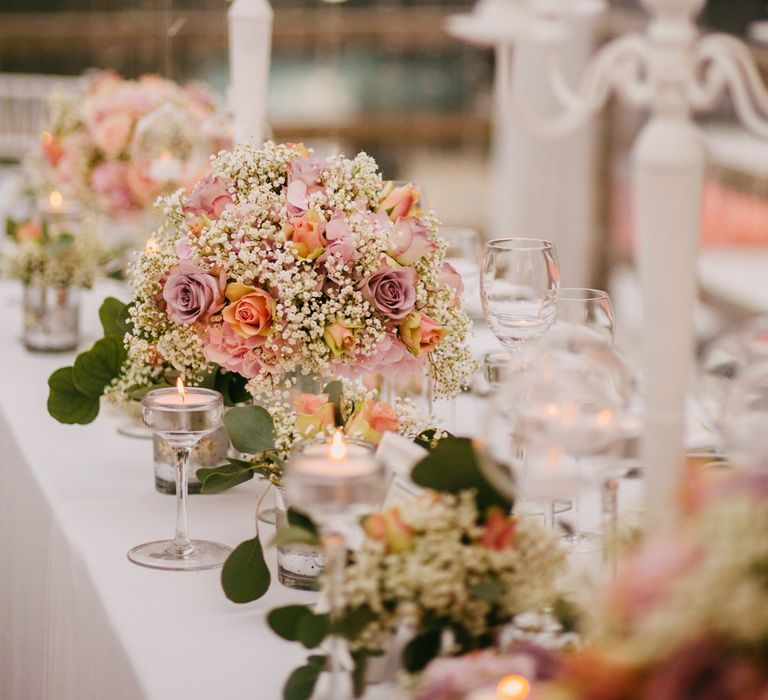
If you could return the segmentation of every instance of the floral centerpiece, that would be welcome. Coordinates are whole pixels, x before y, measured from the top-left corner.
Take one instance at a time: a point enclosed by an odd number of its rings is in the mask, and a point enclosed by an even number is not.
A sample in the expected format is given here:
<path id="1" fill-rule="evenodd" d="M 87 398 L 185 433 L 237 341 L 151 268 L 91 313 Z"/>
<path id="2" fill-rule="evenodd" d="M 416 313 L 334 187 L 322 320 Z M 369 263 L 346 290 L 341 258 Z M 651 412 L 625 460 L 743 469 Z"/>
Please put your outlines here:
<path id="1" fill-rule="evenodd" d="M 9 219 L 6 223 L 6 240 L 0 256 L 0 268 L 4 276 L 17 279 L 24 283 L 53 287 L 91 287 L 105 261 L 107 253 L 103 240 L 96 227 L 86 222 L 72 228 L 51 226 L 45 222 L 35 218 L 20 222 Z"/>
<path id="2" fill-rule="evenodd" d="M 136 80 L 128 80 L 110 71 L 103 71 L 85 77 L 77 90 L 55 90 L 49 100 L 49 120 L 41 138 L 41 181 L 36 188 L 40 191 L 60 190 L 91 208 L 113 214 L 128 213 L 147 209 L 170 183 L 167 177 L 153 177 L 152 173 L 135 161 L 130 150 L 139 120 L 168 103 L 191 124 L 199 124 L 215 111 L 216 99 L 202 86 L 195 84 L 183 86 L 154 75 L 146 75 Z M 174 182 L 183 178 L 172 177 Z"/>
<path id="3" fill-rule="evenodd" d="M 437 655 L 455 656 L 496 646 L 499 632 L 519 614 L 555 604 L 558 595 L 555 582 L 564 569 L 565 553 L 557 546 L 557 536 L 532 519 L 510 516 L 510 504 L 486 479 L 469 440 L 449 437 L 441 440 L 411 474 L 415 483 L 428 489 L 416 499 L 368 516 L 362 523 L 365 535 L 362 545 L 350 551 L 344 577 L 344 610 L 339 618 L 331 620 L 327 614 L 314 612 L 300 605 L 274 609 L 267 618 L 272 629 L 284 639 L 300 642 L 309 649 L 319 646 L 330 632 L 346 637 L 355 666 L 356 697 L 362 694 L 366 667 L 371 659 L 388 652 L 398 631 L 406 630 L 410 639 L 402 650 L 401 667 L 409 673 L 419 672 Z M 289 678 L 283 693 L 286 700 L 309 697 L 327 659 L 317 654 Z M 225 568 L 223 581 L 226 592 L 230 583 Z"/>
<path id="4" fill-rule="evenodd" d="M 260 147 L 246 145 L 212 158 L 213 172 L 188 195 L 181 190 L 165 199 L 165 221 L 131 270 L 134 295 L 130 305 L 121 308 L 117 334 L 124 330 L 119 347 L 111 340 L 109 354 L 99 344 L 85 362 L 105 363 L 101 393 L 111 402 L 129 402 L 151 387 L 168 385 L 179 375 L 192 384 L 210 380 L 235 402 L 251 397 L 268 401 L 306 376 L 321 377 L 401 374 L 424 371 L 432 378 L 436 396 L 455 396 L 476 367 L 465 340 L 471 323 L 460 305 L 461 281 L 443 261 L 446 244 L 439 237 L 437 219 L 418 208 L 418 191 L 410 185 L 397 188 L 384 184 L 373 159 L 363 153 L 352 159 L 337 156 L 318 161 L 303 145 L 277 145 L 269 142 Z M 66 402 L 89 400 L 93 409 L 93 391 L 78 396 L 67 386 Z M 53 413 L 59 420 L 80 422 L 65 408 Z M 80 412 L 92 420 L 92 410 Z"/>
<path id="5" fill-rule="evenodd" d="M 730 480 L 710 491 L 688 520 L 676 531 L 663 533 L 644 544 L 624 562 L 614 583 L 601 596 L 596 618 L 587 646 L 563 659 L 563 668 L 556 683 L 541 688 L 541 698 L 563 700 L 715 700 L 764 700 L 768 693 L 768 480 L 763 476 Z"/>

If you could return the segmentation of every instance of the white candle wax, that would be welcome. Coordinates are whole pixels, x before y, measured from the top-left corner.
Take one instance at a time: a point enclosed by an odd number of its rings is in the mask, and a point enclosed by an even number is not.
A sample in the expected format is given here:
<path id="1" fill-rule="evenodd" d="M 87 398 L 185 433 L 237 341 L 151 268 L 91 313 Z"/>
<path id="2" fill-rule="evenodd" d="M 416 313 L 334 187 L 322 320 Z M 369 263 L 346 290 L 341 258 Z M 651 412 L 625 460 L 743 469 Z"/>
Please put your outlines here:
<path id="1" fill-rule="evenodd" d="M 183 396 L 178 393 L 169 393 L 163 395 L 154 397 L 153 401 L 160 407 L 165 406 L 173 407 L 180 406 L 199 406 L 208 403 L 212 400 L 209 395 L 188 392 Z"/>
<path id="2" fill-rule="evenodd" d="M 347 454 L 340 459 L 333 459 L 329 454 L 329 446 L 325 444 L 309 445 L 300 454 L 295 457 L 291 467 L 296 470 L 304 473 L 323 477 L 343 479 L 349 477 L 361 476 L 373 473 L 377 468 L 375 457 L 371 451 L 360 445 L 346 444 Z"/>
<path id="3" fill-rule="evenodd" d="M 150 164 L 149 172 L 151 179 L 160 182 L 178 181 L 182 179 L 183 168 L 180 160 L 169 156 L 163 155 L 162 157 L 152 160 Z"/>

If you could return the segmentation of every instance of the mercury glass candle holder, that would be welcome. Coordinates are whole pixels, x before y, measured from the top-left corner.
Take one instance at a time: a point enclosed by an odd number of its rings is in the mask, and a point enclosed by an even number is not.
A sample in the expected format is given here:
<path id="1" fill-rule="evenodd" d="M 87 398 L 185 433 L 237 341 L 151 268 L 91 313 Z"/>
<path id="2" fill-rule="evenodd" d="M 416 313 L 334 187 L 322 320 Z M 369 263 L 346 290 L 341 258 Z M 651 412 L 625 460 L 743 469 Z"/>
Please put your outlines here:
<path id="1" fill-rule="evenodd" d="M 197 387 L 185 389 L 182 382 L 177 389 L 167 388 L 150 391 L 142 398 L 142 420 L 153 434 L 167 441 L 174 454 L 175 465 L 177 516 L 175 537 L 171 540 L 160 540 L 136 546 L 128 552 L 128 558 L 136 564 L 152 568 L 174 570 L 198 570 L 218 567 L 223 564 L 230 551 L 229 546 L 205 540 L 190 539 L 189 534 L 187 510 L 188 482 L 188 463 L 191 450 L 198 441 L 217 430 L 222 425 L 223 407 L 222 395 L 215 391 Z"/>
<path id="2" fill-rule="evenodd" d="M 320 529 L 326 555 L 325 586 L 332 620 L 338 620 L 343 614 L 343 582 L 346 559 L 345 532 L 356 527 L 361 517 L 379 508 L 385 493 L 387 478 L 385 467 L 375 456 L 373 446 L 359 441 L 347 441 L 338 430 L 330 442 L 304 442 L 294 448 L 285 470 L 284 483 L 286 492 L 293 505 L 310 516 Z M 331 700 L 342 700 L 352 696 L 343 668 L 345 654 L 343 638 L 334 635 L 330 641 L 330 682 L 323 696 Z"/>

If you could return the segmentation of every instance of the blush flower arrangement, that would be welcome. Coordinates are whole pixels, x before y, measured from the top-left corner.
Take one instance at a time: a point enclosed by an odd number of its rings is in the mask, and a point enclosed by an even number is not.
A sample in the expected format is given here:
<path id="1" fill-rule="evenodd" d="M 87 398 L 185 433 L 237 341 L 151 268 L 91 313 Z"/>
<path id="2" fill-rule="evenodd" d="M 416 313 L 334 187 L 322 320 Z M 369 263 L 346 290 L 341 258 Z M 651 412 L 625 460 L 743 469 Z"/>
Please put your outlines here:
<path id="1" fill-rule="evenodd" d="M 102 71 L 85 77 L 77 90 L 55 90 L 50 97 L 48 106 L 49 120 L 42 136 L 36 178 L 43 181 L 36 186 L 40 191 L 61 190 L 91 208 L 113 214 L 128 213 L 148 209 L 168 184 L 155 179 L 135 162 L 131 155 L 131 145 L 138 121 L 168 102 L 193 124 L 200 124 L 216 110 L 216 99 L 207 89 L 195 83 L 183 86 L 155 75 L 146 75 L 136 80 L 128 80 L 111 71 Z"/>
<path id="2" fill-rule="evenodd" d="M 71 230 L 48 226 L 45 222 L 34 218 L 20 222 L 9 219 L 6 223 L 6 239 L 0 251 L 0 273 L 8 277 L 18 279 L 25 284 L 55 287 L 69 286 L 90 288 L 107 261 L 108 252 L 104 242 L 96 227 L 87 221 Z"/>
<path id="3" fill-rule="evenodd" d="M 764 700 L 768 695 L 768 497 L 768 479 L 764 476 L 738 478 L 709 488 L 688 519 L 673 532 L 665 532 L 645 543 L 625 560 L 615 581 L 602 593 L 587 644 L 579 651 L 562 657 L 562 667 L 556 680 L 537 689 L 536 697 L 547 700 Z"/>
<path id="4" fill-rule="evenodd" d="M 446 244 L 439 238 L 437 218 L 419 209 L 419 192 L 412 184 L 397 188 L 383 182 L 373 159 L 362 153 L 350 160 L 339 155 L 319 161 L 303 145 L 265 143 L 259 147 L 246 145 L 212 158 L 213 172 L 187 195 L 180 191 L 165 199 L 165 222 L 131 270 L 134 292 L 126 334 L 127 360 L 106 394 L 113 399 L 126 398 L 139 387 L 161 383 L 169 368 L 194 384 L 214 367 L 246 380 L 249 393 L 256 398 L 273 396 L 279 388 L 292 386 L 300 375 L 324 377 L 409 374 L 424 371 L 433 379 L 436 396 L 454 396 L 463 388 L 475 365 L 465 339 L 471 324 L 460 303 L 461 280 L 443 260 Z"/>

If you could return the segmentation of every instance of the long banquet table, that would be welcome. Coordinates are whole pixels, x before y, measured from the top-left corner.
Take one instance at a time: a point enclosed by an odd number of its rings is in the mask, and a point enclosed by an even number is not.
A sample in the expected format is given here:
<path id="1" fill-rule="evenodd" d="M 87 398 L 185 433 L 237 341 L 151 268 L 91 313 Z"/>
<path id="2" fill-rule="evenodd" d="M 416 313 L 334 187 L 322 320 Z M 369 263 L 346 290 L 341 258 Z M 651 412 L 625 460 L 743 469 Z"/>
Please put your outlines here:
<path id="1" fill-rule="evenodd" d="M 71 362 L 75 354 L 32 354 L 21 345 L 21 290 L 18 284 L 0 281 L 0 356 L 4 370 L 0 387 L 0 700 L 241 700 L 277 700 L 289 672 L 303 663 L 307 653 L 298 645 L 282 641 L 267 628 L 265 614 L 276 605 L 313 601 L 316 595 L 284 589 L 274 578 L 274 550 L 266 550 L 274 581 L 266 597 L 243 607 L 228 602 L 219 586 L 219 571 L 165 572 L 136 567 L 125 556 L 132 545 L 173 536 L 174 500 L 154 490 L 151 441 L 123 437 L 116 432 L 120 417 L 103 413 L 89 426 L 64 426 L 47 416 L 47 378 L 52 371 Z M 253 535 L 255 502 L 263 486 L 254 481 L 220 495 L 190 497 L 191 534 L 234 545 Z M 477 435 L 484 415 L 480 399 L 466 394 L 453 406 L 442 404 L 447 426 L 458 434 Z M 102 283 L 84 296 L 81 315 L 84 334 L 81 347 L 87 348 L 99 335 L 97 308 L 109 293 L 126 299 L 125 290 L 114 283 Z M 476 354 L 495 347 L 495 341 L 486 330 L 478 332 L 472 342 Z M 365 697 L 392 698 L 392 690 L 378 687 Z M 583 509 L 598 517 L 596 491 L 591 506 Z M 636 502 L 636 484 L 624 490 Z M 271 538 L 271 528 L 261 524 L 262 537 Z"/>

